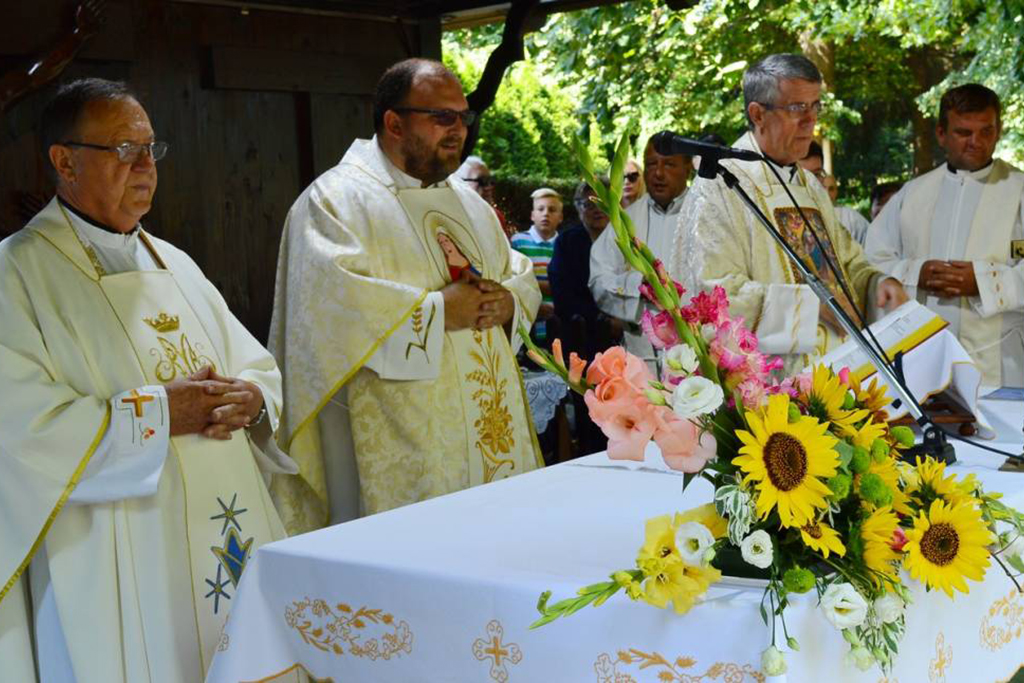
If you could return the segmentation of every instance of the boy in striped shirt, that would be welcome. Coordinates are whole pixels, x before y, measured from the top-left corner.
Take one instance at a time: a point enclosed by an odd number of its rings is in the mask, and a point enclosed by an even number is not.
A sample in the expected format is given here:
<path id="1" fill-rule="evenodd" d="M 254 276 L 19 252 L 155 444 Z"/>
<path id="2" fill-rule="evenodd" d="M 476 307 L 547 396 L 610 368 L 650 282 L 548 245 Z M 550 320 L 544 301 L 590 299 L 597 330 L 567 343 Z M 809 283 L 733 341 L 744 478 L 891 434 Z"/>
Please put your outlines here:
<path id="1" fill-rule="evenodd" d="M 512 248 L 522 253 L 531 259 L 535 273 L 543 298 L 534 327 L 534 335 L 538 341 L 547 341 L 546 328 L 546 320 L 553 315 L 554 309 L 547 269 L 553 253 L 557 230 L 563 218 L 563 209 L 561 196 L 554 190 L 549 188 L 541 188 L 531 193 L 532 205 L 531 218 L 532 224 L 529 231 L 515 234 L 511 241 Z"/>

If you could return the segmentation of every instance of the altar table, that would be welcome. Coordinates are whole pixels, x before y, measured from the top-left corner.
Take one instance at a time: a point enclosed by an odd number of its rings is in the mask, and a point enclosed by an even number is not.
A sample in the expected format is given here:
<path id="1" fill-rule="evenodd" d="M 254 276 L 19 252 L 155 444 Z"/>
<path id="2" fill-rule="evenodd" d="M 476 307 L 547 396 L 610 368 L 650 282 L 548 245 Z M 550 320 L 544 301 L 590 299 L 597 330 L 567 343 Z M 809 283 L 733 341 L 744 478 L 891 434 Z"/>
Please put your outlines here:
<path id="1" fill-rule="evenodd" d="M 715 583 L 704 600 L 683 617 L 616 594 L 606 603 L 530 631 L 539 594 L 550 588 L 553 601 L 573 595 L 579 587 L 606 579 L 612 570 L 632 567 L 649 517 L 693 507 L 709 500 L 710 486 L 698 480 L 680 495 L 682 477 L 651 462 L 639 467 L 610 461 L 599 454 L 261 547 L 246 569 L 207 682 L 330 680 L 336 683 L 489 682 L 522 683 L 760 682 L 768 680 L 891 683 L 1007 681 L 1024 662 L 1024 598 L 994 563 L 984 581 L 950 601 L 944 593 L 916 590 L 907 614 L 907 631 L 895 669 L 886 676 L 877 668 L 863 673 L 842 662 L 849 647 L 816 606 L 814 594 L 795 596 L 786 614 L 790 633 L 798 638 L 801 651 L 787 653 L 788 674 L 771 680 L 760 671 L 760 655 L 770 636 L 759 614 L 762 588 L 742 581 Z M 1004 491 L 1006 503 L 1024 508 L 1024 474 L 996 471 L 1003 458 L 957 444 L 958 473 L 975 472 L 987 489 Z M 998 435 L 993 444 L 1020 451 L 1024 404 L 983 400 L 982 409 Z"/>

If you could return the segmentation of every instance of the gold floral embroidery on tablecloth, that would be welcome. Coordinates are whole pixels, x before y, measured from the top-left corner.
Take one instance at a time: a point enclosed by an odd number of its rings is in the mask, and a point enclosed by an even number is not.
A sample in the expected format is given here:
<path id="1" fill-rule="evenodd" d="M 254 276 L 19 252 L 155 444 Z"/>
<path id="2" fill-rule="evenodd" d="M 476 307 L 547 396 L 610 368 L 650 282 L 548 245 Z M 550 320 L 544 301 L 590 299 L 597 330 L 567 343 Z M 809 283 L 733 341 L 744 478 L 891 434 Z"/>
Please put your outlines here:
<path id="1" fill-rule="evenodd" d="M 354 610 L 347 604 L 339 603 L 333 607 L 324 600 L 318 599 L 312 600 L 308 598 L 293 602 L 285 611 L 285 620 L 288 626 L 297 630 L 304 641 L 322 651 L 341 655 L 345 654 L 344 643 L 351 655 L 372 660 L 382 659 L 388 660 L 403 653 L 411 653 L 413 635 L 406 621 L 396 622 L 392 615 L 381 610 L 364 607 Z"/>
<path id="2" fill-rule="evenodd" d="M 946 669 L 951 666 L 953 654 L 951 645 L 946 647 L 943 633 L 939 632 L 935 641 L 936 655 L 931 661 L 929 667 L 929 681 L 932 683 L 945 683 L 946 679 Z"/>
<path id="3" fill-rule="evenodd" d="M 980 641 L 983 648 L 992 651 L 996 651 L 1024 635 L 1024 600 L 1016 589 L 1012 589 L 1006 596 L 994 602 L 989 608 L 980 625 Z"/>
<path id="4" fill-rule="evenodd" d="M 473 653 L 477 660 L 482 661 L 490 659 L 490 678 L 498 683 L 506 683 L 509 679 L 509 673 L 506 663 L 517 664 L 521 661 L 523 656 L 520 647 L 514 643 L 507 644 L 503 642 L 504 635 L 501 623 L 497 620 L 492 620 L 486 626 L 487 638 L 476 638 L 472 647 Z"/>
<path id="5" fill-rule="evenodd" d="M 636 664 L 638 671 L 654 668 L 657 672 L 656 677 L 650 680 L 667 683 L 703 683 L 713 681 L 721 681 L 725 683 L 763 683 L 766 679 L 764 674 L 748 664 L 741 665 L 727 662 L 715 662 L 702 673 L 683 671 L 697 666 L 697 660 L 691 657 L 680 656 L 671 662 L 656 652 L 648 653 L 632 648 L 628 650 L 620 650 L 614 660 L 606 653 L 602 653 L 597 659 L 594 665 L 597 683 L 639 683 L 637 679 L 624 671 Z"/>
<path id="6" fill-rule="evenodd" d="M 513 434 L 511 413 L 504 403 L 508 380 L 498 378 L 501 368 L 501 356 L 493 347 L 491 330 L 483 331 L 473 331 L 473 337 L 478 347 L 470 352 L 470 356 L 479 368 L 467 374 L 466 379 L 480 386 L 472 395 L 480 410 L 480 417 L 473 422 L 477 433 L 476 446 L 483 457 L 485 483 L 493 481 L 499 470 L 505 465 L 515 468 L 515 459 L 499 457 L 508 454 L 515 445 Z"/>

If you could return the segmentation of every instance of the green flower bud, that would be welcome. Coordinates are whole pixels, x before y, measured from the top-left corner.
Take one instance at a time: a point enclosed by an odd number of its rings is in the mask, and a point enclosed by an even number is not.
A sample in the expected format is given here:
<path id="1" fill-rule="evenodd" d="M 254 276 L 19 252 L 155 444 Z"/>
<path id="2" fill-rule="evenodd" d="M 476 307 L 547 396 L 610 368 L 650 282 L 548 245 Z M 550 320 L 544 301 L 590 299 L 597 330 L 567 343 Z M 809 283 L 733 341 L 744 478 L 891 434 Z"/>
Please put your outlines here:
<path id="1" fill-rule="evenodd" d="M 858 446 L 854 446 L 853 451 L 853 455 L 850 464 L 851 471 L 856 474 L 861 474 L 867 471 L 871 463 L 871 457 L 868 451 L 862 447 Z"/>
<path id="2" fill-rule="evenodd" d="M 783 586 L 787 592 L 800 594 L 805 593 L 814 588 L 815 584 L 815 578 L 812 572 L 807 569 L 799 567 L 793 567 L 785 572 L 783 576 Z"/>
<path id="3" fill-rule="evenodd" d="M 788 409 L 788 422 L 793 423 L 797 422 L 802 416 L 798 406 L 794 403 L 790 403 Z"/>
<path id="4" fill-rule="evenodd" d="M 787 645 L 789 649 L 795 652 L 799 652 L 799 642 L 793 637 L 791 636 L 787 638 Z"/>
<path id="5" fill-rule="evenodd" d="M 855 406 L 855 398 L 852 392 L 848 391 L 844 397 L 844 401 L 842 407 L 845 410 L 852 410 Z"/>
<path id="6" fill-rule="evenodd" d="M 863 499 L 872 504 L 879 507 L 891 504 L 892 500 L 892 491 L 878 475 L 873 473 L 866 473 L 861 476 L 860 481 L 859 493 Z"/>
<path id="7" fill-rule="evenodd" d="M 888 444 L 883 439 L 875 439 L 871 446 L 871 453 L 873 460 L 877 463 L 882 463 L 888 458 L 890 451 Z"/>
<path id="8" fill-rule="evenodd" d="M 904 426 L 896 426 L 891 428 L 891 433 L 893 437 L 897 442 L 900 447 L 906 448 L 914 445 L 915 441 L 915 436 L 913 431 L 911 428 Z"/>
<path id="9" fill-rule="evenodd" d="M 841 472 L 827 480 L 827 484 L 833 495 L 836 502 L 840 502 L 846 498 L 850 490 L 852 479 L 850 475 Z"/>

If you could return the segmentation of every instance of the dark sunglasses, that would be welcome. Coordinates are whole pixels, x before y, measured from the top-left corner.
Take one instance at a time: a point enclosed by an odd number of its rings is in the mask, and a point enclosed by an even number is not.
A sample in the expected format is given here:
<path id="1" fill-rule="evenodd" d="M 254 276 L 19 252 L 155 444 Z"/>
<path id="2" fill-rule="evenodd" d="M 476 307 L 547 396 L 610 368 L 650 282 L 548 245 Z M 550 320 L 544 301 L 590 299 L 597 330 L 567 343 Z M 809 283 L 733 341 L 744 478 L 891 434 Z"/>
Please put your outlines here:
<path id="1" fill-rule="evenodd" d="M 481 187 L 489 187 L 495 185 L 495 180 L 490 176 L 483 176 L 476 178 L 462 178 L 462 180 L 468 182 L 477 183 Z"/>
<path id="2" fill-rule="evenodd" d="M 464 126 L 469 127 L 474 123 L 477 117 L 477 112 L 469 109 L 459 111 L 451 109 L 437 109 L 409 107 L 393 108 L 396 113 L 420 113 L 430 115 L 436 124 L 447 127 L 454 125 L 457 119 L 461 119 Z"/>
<path id="3" fill-rule="evenodd" d="M 638 172 L 632 172 L 624 174 L 624 179 L 629 182 L 634 183 L 639 180 L 641 174 Z"/>

